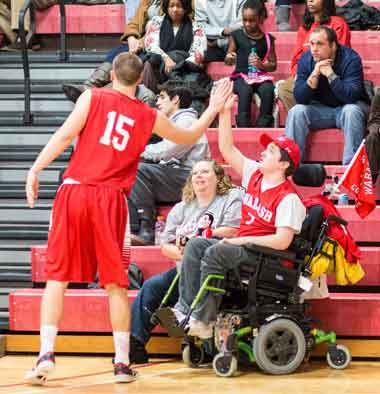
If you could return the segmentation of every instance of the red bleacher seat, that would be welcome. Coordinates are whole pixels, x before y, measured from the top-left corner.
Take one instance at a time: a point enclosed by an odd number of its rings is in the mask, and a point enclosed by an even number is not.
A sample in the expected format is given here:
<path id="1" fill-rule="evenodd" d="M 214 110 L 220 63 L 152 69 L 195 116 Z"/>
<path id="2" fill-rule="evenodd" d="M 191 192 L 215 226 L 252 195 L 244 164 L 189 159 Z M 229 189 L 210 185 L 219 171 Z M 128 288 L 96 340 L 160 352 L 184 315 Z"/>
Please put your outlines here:
<path id="1" fill-rule="evenodd" d="M 315 300 L 311 303 L 311 307 L 309 314 L 313 316 L 317 316 L 323 323 L 323 330 L 334 330 L 338 336 L 366 336 L 368 337 L 380 335 L 380 321 L 379 317 L 380 307 L 380 294 L 336 293 L 330 294 L 330 298 L 322 300 Z"/>
<path id="2" fill-rule="evenodd" d="M 158 273 L 163 272 L 174 267 L 175 263 L 162 255 L 158 246 L 152 246 L 150 247 L 132 247 L 131 254 L 131 261 L 136 261 L 143 273 L 145 280 Z M 376 285 L 380 283 L 380 248 L 372 247 L 361 247 L 360 249 L 362 254 L 361 263 L 367 275 L 360 281 L 359 285 Z M 45 282 L 44 266 L 46 262 L 46 245 L 37 245 L 32 247 L 31 254 L 32 282 L 37 283 L 41 283 Z M 333 276 L 329 276 L 329 284 L 334 284 L 335 282 Z"/>
<path id="3" fill-rule="evenodd" d="M 312 307 L 309 313 L 323 321 L 323 328 L 336 331 L 337 335 L 358 336 L 380 336 L 380 321 L 379 317 L 380 301 L 380 294 L 348 294 L 332 293 L 328 299 L 312 301 Z M 108 299 L 104 290 L 90 290 L 70 289 L 65 293 L 64 310 L 64 315 L 59 327 L 60 332 L 111 332 L 111 327 L 108 314 Z M 39 331 L 40 319 L 40 305 L 43 289 L 19 289 L 9 295 L 10 324 L 10 331 Z M 129 291 L 129 298 L 132 303 L 136 295 L 136 291 Z"/>
<path id="4" fill-rule="evenodd" d="M 103 5 L 88 6 L 86 5 L 72 5 L 66 5 L 66 31 L 70 34 L 102 34 L 123 33 L 125 26 L 125 4 Z M 56 34 L 60 33 L 60 19 L 58 6 L 53 6 L 43 11 L 36 12 L 36 34 Z"/>
<path id="5" fill-rule="evenodd" d="M 370 60 L 379 60 L 378 54 L 374 49 L 375 45 L 379 45 L 380 35 L 380 31 L 351 31 L 351 47 L 358 52 L 361 57 L 367 61 Z M 276 37 L 275 45 L 277 58 L 281 60 L 289 60 L 293 53 L 296 41 L 296 32 L 278 32 L 274 31 L 272 34 Z"/>

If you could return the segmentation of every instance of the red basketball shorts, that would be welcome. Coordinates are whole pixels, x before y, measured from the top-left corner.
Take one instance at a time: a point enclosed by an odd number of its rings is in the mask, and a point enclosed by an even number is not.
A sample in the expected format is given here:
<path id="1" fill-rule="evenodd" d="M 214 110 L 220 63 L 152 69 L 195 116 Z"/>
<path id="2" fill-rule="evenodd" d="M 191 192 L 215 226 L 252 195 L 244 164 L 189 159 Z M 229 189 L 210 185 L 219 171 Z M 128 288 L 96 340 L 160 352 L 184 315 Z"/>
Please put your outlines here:
<path id="1" fill-rule="evenodd" d="M 47 279 L 68 282 L 93 282 L 98 270 L 100 286 L 111 284 L 117 284 L 122 287 L 127 287 L 128 281 L 126 271 L 128 264 L 123 263 L 122 251 L 125 239 L 128 213 L 127 203 L 124 192 L 107 187 L 78 184 L 64 184 L 59 188 L 53 207 L 51 225 L 48 241 L 47 262 L 45 270 Z"/>

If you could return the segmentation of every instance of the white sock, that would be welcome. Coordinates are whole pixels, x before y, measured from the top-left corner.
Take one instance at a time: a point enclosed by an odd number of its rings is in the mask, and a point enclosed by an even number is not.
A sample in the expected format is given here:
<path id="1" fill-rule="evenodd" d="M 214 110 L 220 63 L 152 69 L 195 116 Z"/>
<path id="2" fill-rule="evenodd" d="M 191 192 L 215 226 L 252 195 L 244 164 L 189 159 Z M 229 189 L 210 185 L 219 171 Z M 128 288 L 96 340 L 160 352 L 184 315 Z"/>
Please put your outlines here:
<path id="1" fill-rule="evenodd" d="M 130 363 L 129 359 L 130 337 L 130 332 L 125 331 L 114 331 L 113 334 L 115 350 L 115 364 L 118 363 L 123 363 L 127 365 Z"/>
<path id="2" fill-rule="evenodd" d="M 55 341 L 57 334 L 58 330 L 57 326 L 49 325 L 41 325 L 40 330 L 40 349 L 39 358 L 48 352 L 54 352 Z"/>

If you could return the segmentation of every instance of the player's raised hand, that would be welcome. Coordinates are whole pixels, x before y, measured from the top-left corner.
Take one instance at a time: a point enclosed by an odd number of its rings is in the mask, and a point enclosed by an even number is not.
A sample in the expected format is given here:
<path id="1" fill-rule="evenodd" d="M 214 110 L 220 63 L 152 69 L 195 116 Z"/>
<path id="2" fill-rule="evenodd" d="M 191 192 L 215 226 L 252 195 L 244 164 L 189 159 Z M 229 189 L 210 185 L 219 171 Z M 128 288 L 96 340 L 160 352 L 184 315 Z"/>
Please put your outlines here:
<path id="1" fill-rule="evenodd" d="M 232 108 L 237 97 L 235 94 L 231 93 L 230 95 L 225 102 L 223 107 L 221 111 L 222 112 L 227 111 L 231 111 Z"/>
<path id="2" fill-rule="evenodd" d="M 225 78 L 221 80 L 220 80 L 217 85 L 212 91 L 210 95 L 209 106 L 209 107 L 213 109 L 217 112 L 221 111 L 226 101 L 231 94 L 233 89 L 233 82 L 228 79 L 229 78 Z"/>
<path id="3" fill-rule="evenodd" d="M 27 202 L 30 208 L 33 208 L 38 197 L 39 182 L 37 172 L 36 174 L 33 170 L 29 170 L 26 181 L 26 190 Z"/>

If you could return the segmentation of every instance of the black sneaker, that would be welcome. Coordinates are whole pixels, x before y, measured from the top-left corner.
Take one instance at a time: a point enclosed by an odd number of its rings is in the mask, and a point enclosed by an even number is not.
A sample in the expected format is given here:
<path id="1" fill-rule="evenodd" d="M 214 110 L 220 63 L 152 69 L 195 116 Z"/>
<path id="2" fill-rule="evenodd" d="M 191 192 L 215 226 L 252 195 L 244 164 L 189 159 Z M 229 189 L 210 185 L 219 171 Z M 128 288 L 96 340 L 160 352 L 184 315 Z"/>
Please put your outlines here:
<path id="1" fill-rule="evenodd" d="M 149 362 L 149 357 L 144 345 L 131 335 L 130 344 L 130 349 L 129 353 L 130 363 L 137 364 L 145 364 Z"/>
<path id="2" fill-rule="evenodd" d="M 127 383 L 132 382 L 136 380 L 138 376 L 138 373 L 132 369 L 127 365 L 123 363 L 116 363 L 118 364 L 114 364 L 114 379 L 116 383 Z"/>

